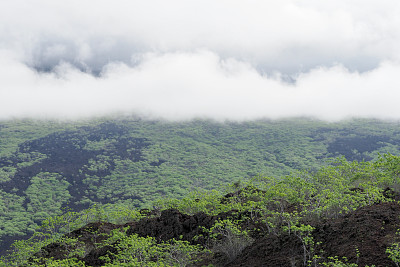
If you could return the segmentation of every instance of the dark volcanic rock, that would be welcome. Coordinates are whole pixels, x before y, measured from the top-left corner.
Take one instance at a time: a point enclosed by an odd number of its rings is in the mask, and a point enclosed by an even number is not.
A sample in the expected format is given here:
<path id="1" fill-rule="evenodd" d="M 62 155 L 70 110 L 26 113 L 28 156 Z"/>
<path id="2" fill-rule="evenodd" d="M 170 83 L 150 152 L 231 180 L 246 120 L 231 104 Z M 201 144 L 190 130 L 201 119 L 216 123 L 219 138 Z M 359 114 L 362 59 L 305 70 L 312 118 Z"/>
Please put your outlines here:
<path id="1" fill-rule="evenodd" d="M 395 266 L 393 262 L 389 259 L 385 251 L 388 246 L 397 241 L 396 232 L 400 224 L 400 205 L 395 202 L 384 202 L 361 208 L 340 218 L 322 221 L 317 224 L 312 234 L 315 242 L 322 242 L 315 247 L 317 254 L 325 260 L 332 256 L 346 257 L 349 263 L 357 263 L 361 266 L 369 265 L 382 266 Z M 86 244 L 86 248 L 92 248 L 83 259 L 88 266 L 100 266 L 105 263 L 98 258 L 111 252 L 116 253 L 115 249 L 110 246 L 96 248 L 95 243 L 101 242 L 113 229 L 119 229 L 129 226 L 127 234 L 137 234 L 144 237 L 151 236 L 160 241 L 166 241 L 173 238 L 186 240 L 192 243 L 207 244 L 207 237 L 194 241 L 193 237 L 199 234 L 204 234 L 201 227 L 210 228 L 217 219 L 224 219 L 234 215 L 238 219 L 242 214 L 231 212 L 221 214 L 217 216 L 209 216 L 203 213 L 192 215 L 183 214 L 174 209 L 162 210 L 160 217 L 145 218 L 137 222 L 128 223 L 124 225 L 117 225 L 99 222 L 90 224 L 67 235 L 69 237 L 75 237 Z M 249 246 L 232 262 L 226 263 L 221 255 L 203 259 L 196 266 L 212 264 L 216 266 L 229 266 L 234 267 L 243 266 L 303 266 L 304 257 L 302 244 L 299 238 L 293 234 L 271 235 L 264 236 L 260 234 L 253 236 L 256 240 Z M 47 258 L 64 259 L 68 248 L 64 245 L 55 243 L 43 248 L 39 255 Z"/>
<path id="2" fill-rule="evenodd" d="M 369 265 L 382 266 L 395 266 L 395 264 L 390 260 L 385 252 L 386 248 L 396 241 L 396 232 L 400 225 L 400 205 L 394 202 L 384 202 L 361 208 L 356 211 L 342 217 L 335 219 L 326 221 L 315 226 L 313 234 L 314 241 L 322 243 L 315 249 L 324 251 L 317 254 L 325 259 L 331 256 L 346 257 L 350 263 L 357 263 L 361 266 Z M 264 238 L 260 238 L 242 252 L 235 261 L 227 265 L 232 267 L 243 266 L 288 266 L 302 266 L 303 256 L 302 245 L 297 237 L 284 235 L 278 236 L 271 235 Z M 357 256 L 356 248 L 359 252 L 359 258 Z"/>
<path id="3" fill-rule="evenodd" d="M 324 224 L 319 225 L 313 233 L 315 239 L 322 242 L 322 248 L 328 256 L 332 256 L 347 257 L 349 261 L 354 263 L 358 261 L 359 266 L 371 265 L 382 266 L 396 266 L 388 257 L 385 251 L 388 246 L 396 240 L 396 232 L 400 225 L 400 205 L 391 201 L 386 203 L 381 203 L 361 208 L 356 211 L 336 220 L 329 221 Z M 359 251 L 360 255 L 357 260 L 356 247 Z"/>
<path id="4" fill-rule="evenodd" d="M 180 213 L 178 210 L 172 209 L 162 211 L 160 217 L 154 218 L 147 218 L 143 219 L 137 223 L 133 224 L 127 233 L 131 234 L 135 233 L 142 237 L 151 236 L 160 241 L 166 241 L 174 238 L 177 239 L 182 239 L 193 243 L 193 237 L 203 233 L 200 226 L 208 228 L 211 228 L 217 218 L 216 216 L 209 216 L 203 213 L 199 213 L 192 216 Z"/>

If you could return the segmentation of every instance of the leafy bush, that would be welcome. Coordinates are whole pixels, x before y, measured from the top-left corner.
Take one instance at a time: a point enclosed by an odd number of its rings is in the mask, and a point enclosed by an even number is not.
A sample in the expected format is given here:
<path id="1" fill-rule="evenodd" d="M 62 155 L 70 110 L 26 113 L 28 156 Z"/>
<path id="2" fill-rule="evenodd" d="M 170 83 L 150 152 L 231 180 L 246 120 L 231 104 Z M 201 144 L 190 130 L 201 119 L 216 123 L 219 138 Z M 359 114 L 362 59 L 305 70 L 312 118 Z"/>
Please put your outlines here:
<path id="1" fill-rule="evenodd" d="M 233 261 L 243 250 L 253 242 L 253 239 L 251 238 L 246 230 L 241 230 L 240 226 L 235 222 L 229 219 L 217 221 L 210 229 L 204 229 L 204 231 L 209 233 L 212 240 L 212 248 L 214 252 L 219 252 L 224 254 L 227 258 L 229 262 Z"/>
<path id="2" fill-rule="evenodd" d="M 139 237 L 137 234 L 127 235 L 119 231 L 114 231 L 111 240 L 118 240 L 119 241 L 110 245 L 116 249 L 116 252 L 100 258 L 106 262 L 105 266 L 177 266 L 184 267 L 195 262 L 200 254 L 206 252 L 200 245 L 191 245 L 188 241 L 174 240 L 174 239 L 167 242 L 157 243 L 154 237 Z"/>
<path id="3" fill-rule="evenodd" d="M 344 258 L 341 260 L 336 256 L 332 257 L 328 257 L 328 262 L 325 262 L 321 263 L 322 266 L 327 267 L 358 267 L 358 264 L 354 263 L 348 263 L 346 258 Z"/>

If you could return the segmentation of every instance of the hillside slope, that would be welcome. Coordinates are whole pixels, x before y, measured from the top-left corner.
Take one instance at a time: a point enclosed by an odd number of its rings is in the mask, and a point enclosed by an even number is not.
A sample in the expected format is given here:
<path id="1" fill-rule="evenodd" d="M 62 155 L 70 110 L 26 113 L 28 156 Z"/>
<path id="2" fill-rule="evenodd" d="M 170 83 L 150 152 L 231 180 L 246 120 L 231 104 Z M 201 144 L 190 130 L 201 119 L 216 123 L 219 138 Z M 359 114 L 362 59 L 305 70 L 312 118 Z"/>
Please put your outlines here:
<path id="1" fill-rule="evenodd" d="M 400 126 L 396 123 L 368 120 L 358 120 L 336 123 L 328 123 L 303 119 L 279 121 L 261 121 L 237 123 L 232 122 L 220 123 L 209 121 L 174 122 L 148 121 L 131 118 L 118 119 L 100 119 L 88 121 L 68 122 L 36 121 L 0 121 L 0 207 L 2 214 L 0 218 L 0 237 L 4 244 L 12 241 L 14 237 L 32 233 L 44 218 L 62 213 L 66 209 L 78 211 L 96 204 L 121 203 L 135 207 L 151 207 L 154 200 L 163 197 L 181 197 L 191 191 L 201 188 L 209 190 L 219 188 L 235 181 L 248 179 L 257 175 L 278 177 L 299 170 L 314 170 L 325 164 L 327 158 L 343 155 L 350 160 L 370 160 L 377 157 L 377 152 L 398 154 L 400 142 Z"/>
<path id="2" fill-rule="evenodd" d="M 98 207 L 80 212 L 68 212 L 60 216 L 47 218 L 31 239 L 15 242 L 13 252 L 0 260 L 0 266 L 146 266 L 337 266 L 397 266 L 400 262 L 400 216 L 400 176 L 400 157 L 387 154 L 372 162 L 349 162 L 342 159 L 313 173 L 303 172 L 279 178 L 261 177 L 242 184 L 234 183 L 225 191 L 199 191 L 193 192 L 181 199 L 161 199 L 155 202 L 155 208 L 138 210 L 120 206 Z"/>

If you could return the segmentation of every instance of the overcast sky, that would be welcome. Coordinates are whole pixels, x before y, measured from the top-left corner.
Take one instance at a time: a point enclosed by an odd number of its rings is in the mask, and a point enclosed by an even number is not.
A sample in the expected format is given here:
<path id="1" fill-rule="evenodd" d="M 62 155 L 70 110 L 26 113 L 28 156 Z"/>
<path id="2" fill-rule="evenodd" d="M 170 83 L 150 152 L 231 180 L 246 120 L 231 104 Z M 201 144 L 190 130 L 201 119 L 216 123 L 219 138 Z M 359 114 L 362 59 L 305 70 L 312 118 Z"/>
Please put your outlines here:
<path id="1" fill-rule="evenodd" d="M 200 118 L 243 120 L 308 116 L 329 120 L 337 120 L 352 117 L 369 117 L 400 120 L 400 0 L 273 0 L 148 0 L 144 1 L 128 0 L 20 0 L 0 1 L 0 119 L 23 118 L 77 118 L 115 114 L 135 114 L 150 118 L 163 118 L 173 120 Z"/>

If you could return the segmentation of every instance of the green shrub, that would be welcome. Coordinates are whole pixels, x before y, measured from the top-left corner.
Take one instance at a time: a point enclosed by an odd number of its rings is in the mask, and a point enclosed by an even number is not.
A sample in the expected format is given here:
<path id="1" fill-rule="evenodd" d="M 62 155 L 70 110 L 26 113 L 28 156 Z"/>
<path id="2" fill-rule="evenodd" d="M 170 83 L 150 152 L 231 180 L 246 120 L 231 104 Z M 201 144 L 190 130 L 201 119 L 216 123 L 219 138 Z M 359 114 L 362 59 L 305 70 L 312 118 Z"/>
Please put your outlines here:
<path id="1" fill-rule="evenodd" d="M 238 224 L 231 220 L 227 219 L 218 221 L 209 229 L 204 229 L 204 231 L 209 232 L 210 237 L 213 241 L 212 246 L 213 251 L 217 253 L 223 253 L 227 258 L 229 262 L 233 261 L 243 250 L 253 242 L 253 239 L 249 236 L 248 231 L 242 230 Z"/>

